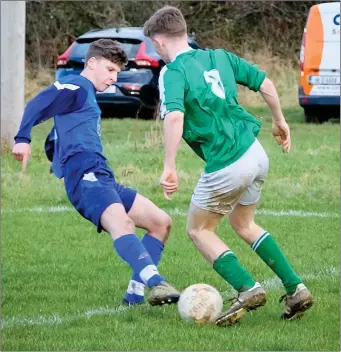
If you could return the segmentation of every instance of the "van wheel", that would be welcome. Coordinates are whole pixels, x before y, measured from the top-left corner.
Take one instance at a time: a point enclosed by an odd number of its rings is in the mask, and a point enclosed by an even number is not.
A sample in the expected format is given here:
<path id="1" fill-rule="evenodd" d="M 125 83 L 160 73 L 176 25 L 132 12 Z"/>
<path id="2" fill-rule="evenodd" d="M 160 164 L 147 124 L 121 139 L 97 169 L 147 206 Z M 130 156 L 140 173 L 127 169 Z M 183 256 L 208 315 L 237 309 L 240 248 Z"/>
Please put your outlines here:
<path id="1" fill-rule="evenodd" d="M 321 112 L 318 108 L 318 107 L 313 108 L 311 107 L 305 107 L 304 110 L 305 123 L 311 123 L 320 124 L 328 120 L 328 117 L 327 117 L 323 114 Z"/>

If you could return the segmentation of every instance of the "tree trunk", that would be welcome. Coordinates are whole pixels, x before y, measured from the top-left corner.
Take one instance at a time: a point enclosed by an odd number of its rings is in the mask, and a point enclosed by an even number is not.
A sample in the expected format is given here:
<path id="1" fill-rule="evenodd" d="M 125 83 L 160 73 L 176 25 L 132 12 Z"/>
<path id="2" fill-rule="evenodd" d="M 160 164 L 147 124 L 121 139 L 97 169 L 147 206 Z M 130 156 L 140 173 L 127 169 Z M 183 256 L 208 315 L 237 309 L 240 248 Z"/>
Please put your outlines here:
<path id="1" fill-rule="evenodd" d="M 2 151 L 12 147 L 14 143 L 14 137 L 18 130 L 22 116 L 24 107 L 25 62 L 25 1 L 1 1 L 1 143 Z"/>

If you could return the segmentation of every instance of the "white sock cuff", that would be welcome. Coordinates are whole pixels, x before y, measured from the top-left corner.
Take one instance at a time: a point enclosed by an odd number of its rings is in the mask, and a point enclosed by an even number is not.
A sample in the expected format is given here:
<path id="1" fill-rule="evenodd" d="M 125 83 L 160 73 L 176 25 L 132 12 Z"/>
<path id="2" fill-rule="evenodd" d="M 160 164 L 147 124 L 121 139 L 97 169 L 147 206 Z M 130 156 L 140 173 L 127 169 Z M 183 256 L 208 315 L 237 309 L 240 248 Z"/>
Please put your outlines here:
<path id="1" fill-rule="evenodd" d="M 256 251 L 256 250 L 263 241 L 264 239 L 270 235 L 266 230 L 261 236 L 259 236 L 257 240 L 252 243 L 251 248 Z"/>
<path id="2" fill-rule="evenodd" d="M 127 293 L 131 294 L 135 294 L 140 296 L 144 296 L 144 290 L 145 286 L 144 284 L 134 280 L 130 280 L 127 290 Z"/>
<path id="3" fill-rule="evenodd" d="M 142 281 L 147 285 L 148 280 L 155 275 L 160 275 L 158 271 L 156 266 L 154 265 L 147 265 L 144 269 L 143 268 L 139 274 L 139 275 Z"/>

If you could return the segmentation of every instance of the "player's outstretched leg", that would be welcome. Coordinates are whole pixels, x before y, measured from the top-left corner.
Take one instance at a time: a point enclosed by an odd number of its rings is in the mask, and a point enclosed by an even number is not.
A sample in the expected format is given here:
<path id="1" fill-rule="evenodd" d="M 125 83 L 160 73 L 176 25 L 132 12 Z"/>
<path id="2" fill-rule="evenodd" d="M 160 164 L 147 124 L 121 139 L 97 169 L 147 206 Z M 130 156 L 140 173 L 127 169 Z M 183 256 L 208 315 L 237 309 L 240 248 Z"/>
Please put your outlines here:
<path id="1" fill-rule="evenodd" d="M 134 272 L 129 282 L 127 290 L 125 295 L 123 299 L 123 303 L 129 305 L 136 305 L 144 303 L 145 291 L 145 285 L 140 277 L 139 272 Z M 146 233 L 142 238 L 141 242 L 144 246 L 149 254 L 155 266 L 157 267 L 160 260 L 161 256 L 164 246 L 163 242 L 149 233 Z"/>
<path id="2" fill-rule="evenodd" d="M 281 317 L 286 320 L 292 320 L 301 317 L 305 311 L 313 305 L 313 298 L 311 294 L 303 283 L 300 277 L 295 273 L 288 260 L 279 247 L 277 243 L 271 235 L 254 222 L 254 217 L 255 205 L 242 205 L 238 204 L 235 208 L 230 216 L 230 223 L 238 235 L 245 240 L 258 255 L 272 270 L 281 280 L 286 291 L 285 295 L 280 299 L 285 301 L 285 307 L 284 312 Z"/>
<path id="3" fill-rule="evenodd" d="M 153 305 L 159 305 L 175 303 L 179 300 L 180 292 L 170 285 L 160 273 L 154 264 L 148 252 L 139 239 L 135 234 L 135 226 L 133 222 L 126 213 L 122 204 L 115 203 L 110 205 L 103 213 L 100 220 L 103 228 L 110 233 L 114 241 L 114 247 L 119 256 L 130 265 L 134 272 L 139 273 L 140 278 L 144 284 L 151 288 L 151 293 L 148 301 Z"/>
<path id="4" fill-rule="evenodd" d="M 203 255 L 213 266 L 214 270 L 238 292 L 238 296 L 233 302 L 230 308 L 221 314 L 216 321 L 217 326 L 229 326 L 238 322 L 248 311 L 256 309 L 262 306 L 266 303 L 266 294 L 263 288 L 252 277 L 240 263 L 235 255 L 219 237 L 214 232 L 216 226 L 221 219 L 222 215 L 198 208 L 193 204 L 191 204 L 188 218 L 187 231 L 189 236 L 197 248 Z"/>
<path id="5" fill-rule="evenodd" d="M 153 202 L 139 194 L 137 194 L 133 204 L 128 213 L 129 218 L 134 222 L 135 226 L 146 230 L 147 232 L 143 237 L 141 241 L 148 252 L 155 266 L 157 267 L 161 258 L 164 245 L 168 238 L 170 232 L 172 221 L 169 215 L 159 208 L 153 203 Z M 123 299 L 123 303 L 130 305 L 140 304 L 144 302 L 145 285 L 141 279 L 138 272 L 134 272 L 128 286 L 127 291 Z"/>

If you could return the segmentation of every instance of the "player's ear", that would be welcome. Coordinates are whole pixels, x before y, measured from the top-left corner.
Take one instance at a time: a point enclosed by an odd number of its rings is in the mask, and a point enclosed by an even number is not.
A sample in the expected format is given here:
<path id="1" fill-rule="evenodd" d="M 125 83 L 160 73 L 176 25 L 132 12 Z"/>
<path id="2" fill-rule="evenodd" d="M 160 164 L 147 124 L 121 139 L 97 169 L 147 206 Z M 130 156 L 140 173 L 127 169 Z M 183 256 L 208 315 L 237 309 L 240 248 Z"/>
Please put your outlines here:
<path id="1" fill-rule="evenodd" d="M 154 36 L 153 36 L 152 40 L 156 46 L 161 47 L 164 45 L 163 41 L 163 37 L 160 35 L 156 35 Z"/>
<path id="2" fill-rule="evenodd" d="M 89 69 L 94 70 L 96 67 L 97 63 L 97 59 L 94 57 L 90 57 L 87 62 L 86 65 Z"/>

